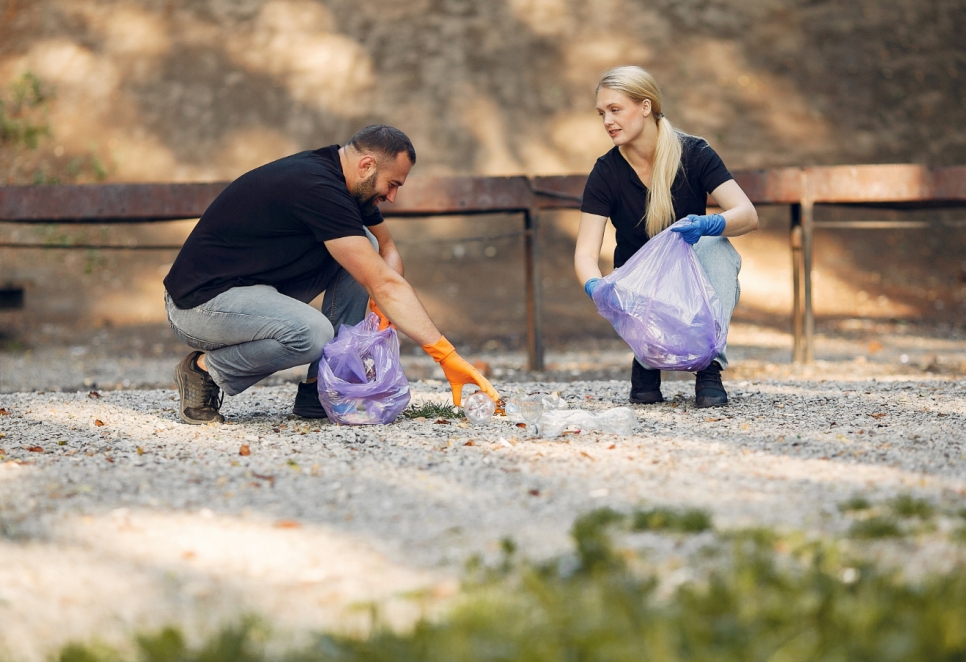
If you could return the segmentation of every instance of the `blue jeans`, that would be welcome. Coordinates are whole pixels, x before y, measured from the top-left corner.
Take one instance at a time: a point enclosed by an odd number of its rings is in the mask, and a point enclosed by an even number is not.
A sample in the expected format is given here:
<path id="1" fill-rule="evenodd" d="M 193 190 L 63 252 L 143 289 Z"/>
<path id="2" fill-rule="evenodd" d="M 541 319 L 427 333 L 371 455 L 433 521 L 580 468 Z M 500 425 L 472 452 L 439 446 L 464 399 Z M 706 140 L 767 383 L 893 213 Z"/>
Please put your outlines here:
<path id="1" fill-rule="evenodd" d="M 740 295 L 740 289 L 738 278 L 741 266 L 741 257 L 726 237 L 719 237 L 705 236 L 700 238 L 694 246 L 695 253 L 719 299 L 729 324 Z M 725 347 L 714 360 L 719 363 L 722 369 L 728 366 Z"/>
<path id="2" fill-rule="evenodd" d="M 165 302 L 169 322 L 175 335 L 189 346 L 206 352 L 205 363 L 211 377 L 227 395 L 237 395 L 256 383 L 278 371 L 309 363 L 308 379 L 316 379 L 323 348 L 334 336 L 342 324 L 356 325 L 366 316 L 368 293 L 345 269 L 338 266 L 325 286 L 321 313 L 302 301 L 280 293 L 269 284 L 233 288 L 194 308 L 180 310 L 165 291 Z M 377 246 L 376 239 L 366 230 L 370 241 Z M 317 294 L 305 293 L 309 301 Z"/>

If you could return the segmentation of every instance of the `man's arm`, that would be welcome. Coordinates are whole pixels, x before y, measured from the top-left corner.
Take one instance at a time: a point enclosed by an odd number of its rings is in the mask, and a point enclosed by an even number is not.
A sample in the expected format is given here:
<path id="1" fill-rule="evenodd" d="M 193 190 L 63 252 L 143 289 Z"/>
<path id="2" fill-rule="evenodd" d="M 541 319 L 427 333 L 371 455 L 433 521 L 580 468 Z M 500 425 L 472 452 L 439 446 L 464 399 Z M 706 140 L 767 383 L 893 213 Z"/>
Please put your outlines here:
<path id="1" fill-rule="evenodd" d="M 332 257 L 360 284 L 364 287 L 376 304 L 396 326 L 402 332 L 421 345 L 427 345 L 436 342 L 442 335 L 430 318 L 412 288 L 398 272 L 376 251 L 366 237 L 345 237 L 324 242 Z M 377 239 L 381 240 L 379 234 L 373 232 Z M 402 264 L 400 259 L 398 265 L 401 270 Z"/>
<path id="2" fill-rule="evenodd" d="M 369 231 L 374 235 L 378 242 L 379 246 L 379 255 L 384 259 L 387 264 L 400 275 L 404 275 L 404 268 L 402 260 L 390 233 L 386 222 L 381 223 L 368 227 Z"/>
<path id="3" fill-rule="evenodd" d="M 475 383 L 494 401 L 499 399 L 499 395 L 488 381 L 471 365 L 457 353 L 451 343 L 444 338 L 430 318 L 410 285 L 375 250 L 367 237 L 345 237 L 325 242 L 330 253 L 351 276 L 364 287 L 376 304 L 396 326 L 401 331 L 418 343 L 439 364 L 451 386 L 454 404 L 460 406 L 463 384 Z"/>

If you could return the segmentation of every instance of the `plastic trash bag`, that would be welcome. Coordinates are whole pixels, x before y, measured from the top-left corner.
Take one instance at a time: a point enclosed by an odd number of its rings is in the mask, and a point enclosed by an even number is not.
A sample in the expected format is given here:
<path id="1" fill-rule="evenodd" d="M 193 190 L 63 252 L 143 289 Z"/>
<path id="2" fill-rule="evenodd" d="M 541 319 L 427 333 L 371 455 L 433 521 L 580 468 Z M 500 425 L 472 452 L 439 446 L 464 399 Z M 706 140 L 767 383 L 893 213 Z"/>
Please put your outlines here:
<path id="1" fill-rule="evenodd" d="M 391 423 L 410 402 L 410 389 L 408 380 L 402 369 L 399 356 L 399 344 L 395 329 L 391 327 L 378 331 L 379 318 L 371 312 L 363 321 L 354 326 L 342 325 L 336 338 L 325 346 L 319 367 L 318 388 L 320 401 L 331 421 L 351 425 Z"/>
<path id="2" fill-rule="evenodd" d="M 725 347 L 729 323 L 721 304 L 693 249 L 678 233 L 666 229 L 649 241 L 622 266 L 603 278 L 592 295 L 599 314 L 609 321 L 643 365 L 653 369 L 696 371 L 706 368 Z"/>

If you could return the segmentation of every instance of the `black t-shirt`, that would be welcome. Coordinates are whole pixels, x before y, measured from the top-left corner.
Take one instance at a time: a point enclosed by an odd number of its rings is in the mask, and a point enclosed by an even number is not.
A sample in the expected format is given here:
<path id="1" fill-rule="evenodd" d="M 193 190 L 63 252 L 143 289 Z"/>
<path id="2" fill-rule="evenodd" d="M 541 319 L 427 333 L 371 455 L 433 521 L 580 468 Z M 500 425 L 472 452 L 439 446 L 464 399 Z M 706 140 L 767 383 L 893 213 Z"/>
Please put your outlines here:
<path id="1" fill-rule="evenodd" d="M 164 281 L 165 287 L 179 309 L 193 308 L 234 287 L 262 284 L 272 285 L 281 293 L 307 302 L 322 292 L 335 262 L 322 242 L 348 236 L 365 236 L 364 227 L 379 224 L 384 220 L 378 209 L 364 217 L 357 201 L 349 192 L 341 167 L 337 144 L 314 151 L 302 152 L 267 164 L 245 174 L 234 181 L 212 202 L 188 237 Z"/>
<path id="2" fill-rule="evenodd" d="M 622 265 L 649 240 L 642 219 L 646 210 L 648 190 L 616 146 L 597 160 L 584 189 L 581 212 L 610 218 L 616 230 L 615 268 Z M 704 139 L 684 134 L 678 134 L 682 144 L 681 167 L 672 184 L 671 191 L 675 221 L 690 214 L 705 215 L 707 195 L 723 183 L 733 178 L 718 155 Z"/>

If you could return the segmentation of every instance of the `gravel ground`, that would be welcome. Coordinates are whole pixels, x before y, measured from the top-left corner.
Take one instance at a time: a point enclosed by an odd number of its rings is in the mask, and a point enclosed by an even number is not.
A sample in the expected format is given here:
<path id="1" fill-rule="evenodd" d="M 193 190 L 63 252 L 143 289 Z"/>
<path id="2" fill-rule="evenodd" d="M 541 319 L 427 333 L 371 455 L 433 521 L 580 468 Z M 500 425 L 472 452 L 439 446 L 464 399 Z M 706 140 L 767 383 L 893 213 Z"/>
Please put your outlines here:
<path id="1" fill-rule="evenodd" d="M 290 417 L 296 371 L 225 401 L 226 425 L 193 427 L 178 423 L 174 391 L 167 387 L 172 361 L 141 362 L 140 370 L 100 361 L 104 369 L 134 385 L 160 379 L 165 388 L 11 392 L 0 395 L 0 655 L 36 661 L 70 638 L 121 642 L 135 629 L 175 622 L 196 635 L 246 610 L 269 615 L 279 631 L 296 637 L 318 627 L 363 628 L 367 620 L 357 605 L 378 601 L 390 618 L 407 623 L 429 599 L 453 594 L 463 564 L 472 554 L 494 559 L 507 535 L 530 557 L 542 558 L 569 550 L 568 530 L 576 514 L 605 505 L 621 508 L 658 504 L 707 508 L 720 528 L 770 525 L 822 534 L 841 533 L 848 524 L 837 505 L 858 492 L 874 501 L 909 492 L 952 510 L 966 504 L 966 384 L 950 368 L 963 360 L 964 343 L 926 349 L 905 362 L 875 359 L 905 349 L 889 346 L 862 360 L 824 360 L 804 372 L 773 361 L 765 334 L 758 356 L 736 344 L 729 408 L 694 410 L 691 381 L 667 380 L 663 405 L 637 408 L 638 428 L 628 437 L 586 432 L 548 441 L 530 438 L 515 420 L 495 419 L 481 427 L 458 421 L 402 420 L 392 425 L 351 428 Z M 600 410 L 626 403 L 626 380 L 510 381 L 515 358 L 490 357 L 495 385 L 504 393 L 557 392 L 574 407 Z M 553 375 L 627 370 L 627 351 L 552 354 Z M 4 356 L 4 383 L 47 379 L 64 366 L 36 359 Z M 433 365 L 407 356 L 409 373 L 426 375 L 412 384 L 414 402 L 447 401 L 449 388 L 433 377 Z M 902 548 L 904 563 L 948 563 L 962 554 L 926 537 Z M 661 553 L 671 559 L 681 551 L 665 544 Z M 869 342 L 844 339 L 861 349 Z"/>

